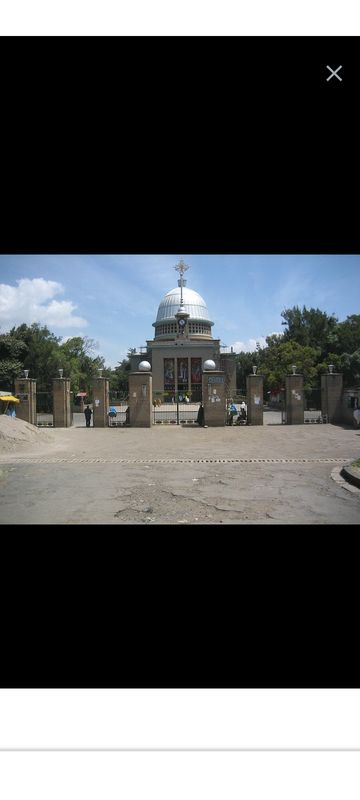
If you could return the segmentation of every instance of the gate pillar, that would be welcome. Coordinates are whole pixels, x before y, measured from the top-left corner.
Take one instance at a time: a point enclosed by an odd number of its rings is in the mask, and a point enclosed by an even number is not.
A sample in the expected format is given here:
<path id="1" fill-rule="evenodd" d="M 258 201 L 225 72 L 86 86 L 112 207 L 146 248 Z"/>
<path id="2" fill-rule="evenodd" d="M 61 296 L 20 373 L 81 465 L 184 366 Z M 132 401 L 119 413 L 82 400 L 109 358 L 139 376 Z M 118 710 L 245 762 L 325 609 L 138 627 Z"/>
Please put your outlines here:
<path id="1" fill-rule="evenodd" d="M 294 373 L 285 377 L 285 381 L 286 397 L 285 401 L 286 413 L 286 424 L 304 424 L 304 396 L 303 375 L 299 375 Z"/>
<path id="2" fill-rule="evenodd" d="M 152 374 L 148 371 L 143 371 L 131 372 L 129 375 L 129 423 L 131 427 L 141 427 L 145 428 L 152 427 L 153 421 L 152 390 Z"/>
<path id="3" fill-rule="evenodd" d="M 256 373 L 248 375 L 246 380 L 247 392 L 247 425 L 263 425 L 263 375 L 258 375 Z"/>
<path id="4" fill-rule="evenodd" d="M 225 426 L 226 422 L 226 407 L 225 384 L 225 372 L 221 370 L 211 369 L 208 370 L 204 369 L 202 376 L 202 389 L 204 412 L 204 421 L 206 425 L 210 427 L 217 426 Z"/>
<path id="5" fill-rule="evenodd" d="M 109 380 L 104 377 L 100 376 L 93 379 L 92 385 L 93 387 L 93 427 L 109 427 L 109 421 L 108 413 L 109 409 Z"/>
<path id="6" fill-rule="evenodd" d="M 21 419 L 31 424 L 36 425 L 37 423 L 36 408 L 36 380 L 28 378 L 17 378 L 15 381 L 15 395 L 19 398 L 20 402 L 16 408 L 16 416 Z"/>
<path id="7" fill-rule="evenodd" d="M 53 379 L 53 427 L 70 427 L 72 424 L 72 415 L 70 389 L 70 379 L 61 377 Z"/>
<path id="8" fill-rule="evenodd" d="M 321 375 L 321 410 L 323 415 L 327 415 L 328 422 L 335 424 L 341 421 L 341 407 L 343 388 L 343 375 L 340 373 L 330 373 Z"/>

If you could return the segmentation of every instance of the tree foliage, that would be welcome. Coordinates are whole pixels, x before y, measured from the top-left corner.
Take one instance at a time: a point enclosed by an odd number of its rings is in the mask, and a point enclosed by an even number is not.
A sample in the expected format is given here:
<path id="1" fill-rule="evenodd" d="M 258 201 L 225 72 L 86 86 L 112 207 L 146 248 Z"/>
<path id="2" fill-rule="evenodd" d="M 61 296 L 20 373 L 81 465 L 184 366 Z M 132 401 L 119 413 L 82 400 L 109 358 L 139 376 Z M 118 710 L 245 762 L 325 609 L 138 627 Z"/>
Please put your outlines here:
<path id="1" fill-rule="evenodd" d="M 334 364 L 335 371 L 343 374 L 344 386 L 360 385 L 360 315 L 351 315 L 341 322 L 334 315 L 330 315 L 317 308 L 310 308 L 295 306 L 282 312 L 284 331 L 282 335 L 274 334 L 266 338 L 267 346 L 252 353 L 241 352 L 237 357 L 237 385 L 239 390 L 244 391 L 246 386 L 246 375 L 251 373 L 253 364 L 257 364 L 260 372 L 264 375 L 264 392 L 280 390 L 283 386 L 285 375 L 292 373 L 292 365 L 296 365 L 297 372 L 304 375 L 304 387 L 306 392 L 320 387 L 321 374 L 328 371 L 328 364 Z"/>
<path id="2" fill-rule="evenodd" d="M 278 337 L 268 337 L 268 346 L 259 350 L 258 357 L 258 368 L 260 373 L 264 375 L 264 391 L 279 390 L 284 384 L 284 376 L 292 373 L 292 367 L 296 365 L 296 372 L 304 375 L 304 388 L 307 392 L 315 385 L 318 373 L 318 369 L 317 365 L 320 357 L 320 349 L 315 347 L 301 345 L 295 341 L 277 341 Z"/>
<path id="3" fill-rule="evenodd" d="M 12 391 L 14 380 L 22 369 L 23 360 L 27 349 L 25 343 L 12 337 L 9 333 L 0 335 L 0 389 Z"/>
<path id="4" fill-rule="evenodd" d="M 99 368 L 103 369 L 104 376 L 111 378 L 112 370 L 106 368 L 104 358 L 94 354 L 98 346 L 94 340 L 88 337 L 73 337 L 64 342 L 50 331 L 46 326 L 41 326 L 38 322 L 31 325 L 23 324 L 17 327 L 13 327 L 9 333 L 0 335 L 0 380 L 2 389 L 14 391 L 14 378 L 21 376 L 24 369 L 29 370 L 29 376 L 37 380 L 37 392 L 52 392 L 52 380 L 59 375 L 58 369 L 62 368 L 64 376 L 70 379 L 70 387 L 74 397 L 80 391 L 86 391 L 89 397 L 91 393 L 92 380 L 98 373 Z"/>
<path id="5" fill-rule="evenodd" d="M 281 315 L 285 321 L 281 324 L 287 326 L 284 332 L 283 337 L 284 341 L 292 341 L 297 343 L 302 346 L 315 347 L 319 349 L 321 358 L 325 357 L 328 351 L 338 324 L 337 318 L 333 315 L 331 316 L 317 308 L 312 308 L 308 309 L 304 306 L 302 310 L 297 306 L 284 310 Z"/>
<path id="6" fill-rule="evenodd" d="M 96 347 L 96 343 L 87 337 L 72 337 L 60 345 L 58 353 L 59 365 L 64 371 L 64 375 L 70 378 L 71 388 L 75 395 L 79 391 L 86 391 L 89 397 L 91 390 L 91 383 L 93 378 L 96 377 L 100 368 L 105 370 L 105 363 L 103 358 L 99 356 L 94 357 L 89 354 L 93 353 Z"/>
<path id="7" fill-rule="evenodd" d="M 9 334 L 15 342 L 21 342 L 25 348 L 22 361 L 22 369 L 29 369 L 29 375 L 37 380 L 37 388 L 43 390 L 50 389 L 51 379 L 58 374 L 58 354 L 60 338 L 55 336 L 46 326 L 42 326 L 38 323 L 34 323 L 29 326 L 24 323 L 16 328 L 12 328 Z"/>
<path id="8" fill-rule="evenodd" d="M 257 353 L 247 352 L 242 351 L 237 355 L 236 362 L 236 380 L 237 390 L 240 394 L 245 395 L 246 393 L 246 379 L 249 374 L 252 374 L 252 366 L 257 363 Z"/>
<path id="9" fill-rule="evenodd" d="M 110 390 L 118 393 L 120 397 L 124 397 L 124 398 L 128 396 L 129 386 L 130 358 L 126 358 L 121 361 L 115 369 L 110 384 Z"/>
<path id="10" fill-rule="evenodd" d="M 360 346 L 360 315 L 351 315 L 346 318 L 346 320 L 338 324 L 337 326 L 332 344 L 333 351 L 339 355 L 344 353 L 353 354 L 359 350 Z"/>

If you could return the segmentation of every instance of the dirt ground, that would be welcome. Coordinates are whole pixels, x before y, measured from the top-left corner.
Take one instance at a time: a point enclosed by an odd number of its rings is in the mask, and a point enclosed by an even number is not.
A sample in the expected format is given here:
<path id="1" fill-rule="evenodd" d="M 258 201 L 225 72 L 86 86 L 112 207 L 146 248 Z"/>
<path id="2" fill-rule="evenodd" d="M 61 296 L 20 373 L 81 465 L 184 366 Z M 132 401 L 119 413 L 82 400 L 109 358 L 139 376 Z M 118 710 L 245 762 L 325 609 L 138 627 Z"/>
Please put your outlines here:
<path id="1" fill-rule="evenodd" d="M 356 430 L 331 425 L 200 428 L 193 426 L 162 425 L 147 429 L 125 428 L 85 428 L 81 417 L 71 429 L 32 430 L 32 439 L 9 443 L 0 428 L 0 523 L 121 524 L 209 524 L 213 523 L 248 524 L 358 524 L 360 520 L 360 491 L 353 486 L 351 492 L 339 474 L 342 466 L 360 456 L 360 433 Z"/>

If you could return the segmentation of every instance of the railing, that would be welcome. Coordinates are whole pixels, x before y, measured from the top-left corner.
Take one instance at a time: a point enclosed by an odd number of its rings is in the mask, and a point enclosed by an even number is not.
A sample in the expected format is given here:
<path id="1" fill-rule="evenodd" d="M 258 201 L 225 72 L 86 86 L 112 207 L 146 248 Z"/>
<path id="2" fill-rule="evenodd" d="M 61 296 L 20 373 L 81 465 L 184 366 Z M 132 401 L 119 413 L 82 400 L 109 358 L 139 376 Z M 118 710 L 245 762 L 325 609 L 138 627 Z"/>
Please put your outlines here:
<path id="1" fill-rule="evenodd" d="M 117 427 L 125 425 L 127 422 L 127 413 L 128 405 L 118 405 L 112 404 L 116 411 L 116 417 L 108 416 L 109 422 L 109 427 Z"/>
<path id="2" fill-rule="evenodd" d="M 37 413 L 36 416 L 36 425 L 39 427 L 48 427 L 53 426 L 53 414 L 51 413 Z"/>
<path id="3" fill-rule="evenodd" d="M 321 410 L 317 410 L 313 411 L 304 411 L 304 423 L 327 423 L 328 419 L 327 415 L 322 414 Z"/>
<path id="4" fill-rule="evenodd" d="M 160 406 L 155 406 L 153 410 L 153 420 L 154 424 L 193 424 L 197 422 L 197 417 L 200 403 L 194 403 L 188 404 L 184 403 L 172 404 L 163 404 Z"/>

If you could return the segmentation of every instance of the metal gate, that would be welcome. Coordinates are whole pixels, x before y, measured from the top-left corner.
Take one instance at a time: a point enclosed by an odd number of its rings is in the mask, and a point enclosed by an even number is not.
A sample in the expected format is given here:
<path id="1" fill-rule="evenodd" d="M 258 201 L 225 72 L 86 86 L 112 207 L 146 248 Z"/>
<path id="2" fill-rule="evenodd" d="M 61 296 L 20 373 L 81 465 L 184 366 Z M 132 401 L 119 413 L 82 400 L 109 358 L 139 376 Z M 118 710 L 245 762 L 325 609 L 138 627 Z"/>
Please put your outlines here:
<path id="1" fill-rule="evenodd" d="M 193 403 L 182 400 L 182 401 L 178 398 L 172 402 L 160 402 L 158 397 L 153 402 L 153 423 L 156 424 L 192 425 L 197 423 L 197 419 L 200 402 Z"/>
<path id="2" fill-rule="evenodd" d="M 53 425 L 53 391 L 37 391 L 36 396 L 36 422 L 37 426 L 52 427 Z"/>

